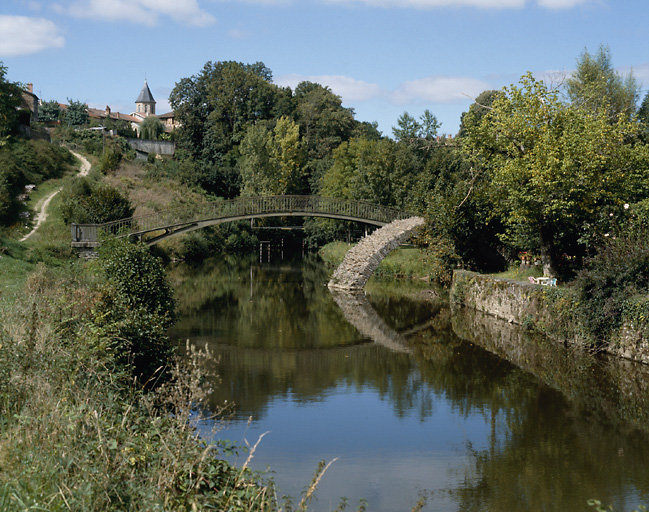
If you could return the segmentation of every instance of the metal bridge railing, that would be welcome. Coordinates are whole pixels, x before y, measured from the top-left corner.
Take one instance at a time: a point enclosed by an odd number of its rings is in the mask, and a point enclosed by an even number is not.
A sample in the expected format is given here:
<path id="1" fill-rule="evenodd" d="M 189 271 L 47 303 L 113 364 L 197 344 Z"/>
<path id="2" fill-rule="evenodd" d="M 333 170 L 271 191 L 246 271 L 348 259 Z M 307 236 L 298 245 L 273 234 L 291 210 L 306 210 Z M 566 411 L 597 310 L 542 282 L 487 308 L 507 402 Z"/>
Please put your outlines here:
<path id="1" fill-rule="evenodd" d="M 212 220 L 271 214 L 293 214 L 297 213 L 342 216 L 361 221 L 388 223 L 398 219 L 409 218 L 412 214 L 393 208 L 374 204 L 364 201 L 351 200 L 314 196 L 291 196 L 280 196 L 240 197 L 233 199 L 216 201 L 194 208 L 187 206 L 158 213 L 128 218 L 101 224 L 73 224 L 71 228 L 73 242 L 97 242 L 103 236 L 109 235 L 120 236 L 133 236 L 180 227 L 194 223 Z"/>

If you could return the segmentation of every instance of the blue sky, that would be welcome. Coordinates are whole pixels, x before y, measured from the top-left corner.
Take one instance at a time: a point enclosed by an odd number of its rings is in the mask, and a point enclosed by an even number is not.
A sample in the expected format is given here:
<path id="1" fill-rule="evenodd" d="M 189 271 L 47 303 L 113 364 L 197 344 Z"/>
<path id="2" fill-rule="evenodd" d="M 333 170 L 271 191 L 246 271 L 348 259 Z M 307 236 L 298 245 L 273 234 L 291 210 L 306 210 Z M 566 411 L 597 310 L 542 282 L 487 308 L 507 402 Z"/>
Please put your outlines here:
<path id="1" fill-rule="evenodd" d="M 177 80 L 198 73 L 207 60 L 263 61 L 273 72 L 276 83 L 294 86 L 305 78 L 325 84 L 342 97 L 344 105 L 355 109 L 358 120 L 379 121 L 379 128 L 388 136 L 402 111 L 418 116 L 428 108 L 442 121 L 441 133 L 456 133 L 461 114 L 482 90 L 509 85 L 527 71 L 557 83 L 574 68 L 576 59 L 585 48 L 595 53 L 601 43 L 609 45 L 615 66 L 625 74 L 632 68 L 645 93 L 649 86 L 649 2 L 641 0 L 377 0 L 2 0 L 0 7 L 0 58 L 9 69 L 10 80 L 34 83 L 35 92 L 43 99 L 78 99 L 98 108 L 109 107 L 129 114 L 146 76 L 157 103 L 158 114 L 169 110 L 167 96 Z"/>

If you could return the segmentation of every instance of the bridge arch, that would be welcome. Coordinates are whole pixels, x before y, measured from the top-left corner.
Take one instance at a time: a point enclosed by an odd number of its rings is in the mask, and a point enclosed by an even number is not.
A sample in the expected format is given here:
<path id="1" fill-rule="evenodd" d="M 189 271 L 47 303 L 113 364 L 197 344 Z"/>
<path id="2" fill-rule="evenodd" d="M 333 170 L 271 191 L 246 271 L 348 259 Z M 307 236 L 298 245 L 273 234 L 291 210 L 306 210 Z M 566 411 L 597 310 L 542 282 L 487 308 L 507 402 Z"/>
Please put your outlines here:
<path id="1" fill-rule="evenodd" d="M 119 237 L 136 237 L 148 245 L 152 245 L 168 237 L 213 225 L 229 222 L 268 217 L 319 217 L 354 221 L 381 227 L 395 220 L 407 218 L 411 215 L 398 209 L 373 204 L 368 202 L 315 196 L 292 196 L 241 197 L 229 200 L 214 201 L 197 209 L 188 208 L 180 208 L 153 214 L 128 218 L 101 224 L 71 224 L 72 247 L 89 249 L 99 246 L 102 236 L 111 235 Z"/>

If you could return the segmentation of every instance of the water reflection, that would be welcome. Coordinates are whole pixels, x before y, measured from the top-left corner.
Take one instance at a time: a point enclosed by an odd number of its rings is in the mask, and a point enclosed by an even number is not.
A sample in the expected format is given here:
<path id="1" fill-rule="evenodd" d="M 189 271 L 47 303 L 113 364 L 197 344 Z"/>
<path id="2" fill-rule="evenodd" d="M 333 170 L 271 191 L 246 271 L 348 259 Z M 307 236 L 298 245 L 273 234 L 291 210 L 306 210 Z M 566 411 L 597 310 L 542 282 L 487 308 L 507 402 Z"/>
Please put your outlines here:
<path id="1" fill-rule="evenodd" d="M 178 338 L 209 345 L 220 358 L 218 369 L 222 383 L 210 398 L 214 404 L 235 400 L 238 413 L 227 436 L 237 439 L 271 429 L 258 454 L 257 467 L 273 466 L 282 491 L 297 495 L 320 459 L 342 456 L 320 487 L 320 499 L 314 510 L 335 509 L 335 496 L 369 499 L 369 510 L 405 510 L 413 505 L 421 488 L 434 492 L 428 510 L 584 510 L 587 498 L 596 497 L 626 510 L 639 501 L 649 502 L 649 438 L 646 433 L 648 381 L 645 367 L 568 352 L 557 345 L 533 339 L 509 325 L 469 311 L 456 312 L 376 287 L 365 297 L 332 297 L 325 286 L 328 274 L 317 262 L 309 260 L 301 266 L 253 266 L 244 261 L 213 263 L 201 269 L 176 268 L 172 274 L 181 304 L 182 318 L 173 334 Z M 245 426 L 248 415 L 253 417 L 253 425 Z"/>

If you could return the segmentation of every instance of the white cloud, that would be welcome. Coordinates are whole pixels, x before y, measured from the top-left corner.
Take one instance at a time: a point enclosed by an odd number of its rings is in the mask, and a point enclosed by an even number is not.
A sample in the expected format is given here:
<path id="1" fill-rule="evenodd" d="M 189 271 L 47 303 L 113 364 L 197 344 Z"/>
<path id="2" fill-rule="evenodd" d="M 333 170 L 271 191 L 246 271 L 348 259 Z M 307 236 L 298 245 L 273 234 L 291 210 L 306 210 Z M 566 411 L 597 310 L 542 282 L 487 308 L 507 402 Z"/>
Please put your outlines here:
<path id="1" fill-rule="evenodd" d="M 321 2 L 333 4 L 362 4 L 370 7 L 389 8 L 403 8 L 426 9 L 449 7 L 473 7 L 485 9 L 523 8 L 527 5 L 536 4 L 541 7 L 551 9 L 567 9 L 602 0 L 316 0 Z M 285 5 L 298 2 L 296 0 L 230 0 L 248 3 L 253 3 L 265 5 Z"/>
<path id="2" fill-rule="evenodd" d="M 489 84 L 485 82 L 474 78 L 466 77 L 432 76 L 405 82 L 398 87 L 390 96 L 391 101 L 400 105 L 428 102 L 433 103 L 451 103 L 464 102 L 471 98 L 475 98 L 483 91 L 491 88 Z"/>
<path id="3" fill-rule="evenodd" d="M 567 9 L 572 8 L 576 6 L 585 4 L 592 3 L 592 0 L 537 0 L 538 4 L 542 7 L 553 9 Z"/>
<path id="4" fill-rule="evenodd" d="M 228 36 L 234 39 L 243 39 L 248 38 L 250 34 L 247 32 L 243 30 L 238 29 L 234 28 L 236 29 L 231 29 L 227 31 Z"/>
<path id="5" fill-rule="evenodd" d="M 275 83 L 282 86 L 288 86 L 295 88 L 301 81 L 309 81 L 330 87 L 333 92 L 342 97 L 345 102 L 352 102 L 365 101 L 379 96 L 383 93 L 378 85 L 340 75 L 329 75 L 309 76 L 293 74 L 288 74 L 275 79 Z"/>
<path id="6" fill-rule="evenodd" d="M 491 8 L 519 8 L 525 6 L 526 0 L 324 0 L 330 3 L 361 3 L 373 7 L 388 7 L 425 9 L 443 7 L 468 7 Z"/>
<path id="7" fill-rule="evenodd" d="M 0 56 L 4 57 L 11 56 L 24 55 L 36 53 L 49 48 L 58 48 L 64 46 L 65 40 L 59 29 L 52 21 L 42 18 L 36 18 L 21 16 L 0 15 Z"/>
<path id="8" fill-rule="evenodd" d="M 288 74 L 275 79 L 275 83 L 281 86 L 289 86 L 294 89 L 301 81 L 309 81 L 330 87 L 333 92 L 341 96 L 345 103 L 366 101 L 381 98 L 397 105 L 406 105 L 416 103 L 430 103 L 445 104 L 466 102 L 476 97 L 483 91 L 492 88 L 490 84 L 484 81 L 469 77 L 433 76 L 404 82 L 394 90 L 386 90 L 375 84 L 340 75 L 310 75 Z"/>
<path id="9" fill-rule="evenodd" d="M 215 22 L 215 18 L 207 12 L 201 9 L 196 0 L 78 0 L 70 5 L 67 10 L 72 16 L 80 18 L 98 19 L 112 21 L 124 21 L 147 25 L 153 25 L 157 23 L 159 16 L 166 16 L 180 23 L 196 26 L 206 26 Z"/>

